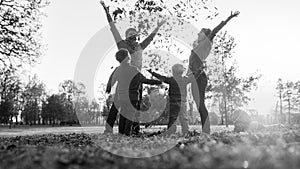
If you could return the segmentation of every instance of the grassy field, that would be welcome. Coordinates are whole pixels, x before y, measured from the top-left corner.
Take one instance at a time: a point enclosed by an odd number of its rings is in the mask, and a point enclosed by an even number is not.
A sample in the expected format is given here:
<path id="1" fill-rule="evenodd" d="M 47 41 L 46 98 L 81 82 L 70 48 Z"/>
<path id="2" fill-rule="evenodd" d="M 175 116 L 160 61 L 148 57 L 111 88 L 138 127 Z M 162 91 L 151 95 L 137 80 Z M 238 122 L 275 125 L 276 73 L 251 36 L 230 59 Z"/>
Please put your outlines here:
<path id="1" fill-rule="evenodd" d="M 7 169 L 45 168 L 49 169 L 72 168 L 128 168 L 132 169 L 139 168 L 147 168 L 151 169 L 162 168 L 208 168 L 215 169 L 220 168 L 224 169 L 235 168 L 275 168 L 292 168 L 298 169 L 300 165 L 300 126 L 289 127 L 275 126 L 256 131 L 241 133 L 234 133 L 231 129 L 227 129 L 223 127 L 213 127 L 213 132 L 210 136 L 196 132 L 191 133 L 189 137 L 183 138 L 175 135 L 169 138 L 158 136 L 134 138 L 136 137 L 126 137 L 115 134 L 100 134 L 104 127 L 87 127 L 83 130 L 81 127 L 43 128 L 34 128 L 29 130 L 16 128 L 11 130 L 5 128 L 1 128 L 0 147 L 0 168 Z M 167 148 L 165 153 L 159 153 L 165 148 Z M 24 136 L 15 136 L 21 133 Z M 146 158 L 137 158 L 139 157 L 148 157 Z"/>
<path id="2" fill-rule="evenodd" d="M 79 133 L 98 134 L 103 133 L 104 129 L 104 126 L 74 126 L 76 127 L 68 126 L 64 127 L 54 126 L 55 127 L 47 126 L 46 127 L 40 126 L 18 126 L 14 128 L 9 129 L 7 126 L 5 126 L 0 127 L 0 137 L 17 136 L 33 135 L 50 134 L 62 134 L 75 133 Z M 229 126 L 227 129 L 225 126 L 212 126 L 212 132 L 218 132 L 226 130 L 227 131 L 231 131 L 233 130 L 233 126 Z M 143 131 L 149 131 L 147 132 L 153 131 L 157 131 L 167 127 L 165 126 L 154 126 L 149 129 L 146 129 L 142 128 Z M 199 131 L 201 126 L 191 125 L 189 130 L 195 130 Z M 114 133 L 117 133 L 118 131 L 117 127 L 114 127 Z M 180 126 L 178 126 L 178 130 L 180 130 Z"/>

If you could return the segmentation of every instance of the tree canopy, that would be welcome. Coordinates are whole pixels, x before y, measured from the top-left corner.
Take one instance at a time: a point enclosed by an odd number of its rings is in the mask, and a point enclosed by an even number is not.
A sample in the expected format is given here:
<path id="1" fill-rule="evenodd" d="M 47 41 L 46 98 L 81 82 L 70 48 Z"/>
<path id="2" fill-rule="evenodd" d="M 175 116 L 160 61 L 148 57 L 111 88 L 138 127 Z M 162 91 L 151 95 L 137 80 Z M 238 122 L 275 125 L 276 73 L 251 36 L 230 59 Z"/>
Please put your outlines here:
<path id="1" fill-rule="evenodd" d="M 0 3 L 0 61 L 0 67 L 4 67 L 9 68 L 10 66 L 19 67 L 26 63 L 31 65 L 37 62 L 42 53 L 43 46 L 41 42 L 41 29 L 42 25 L 41 20 L 44 15 L 41 9 L 50 3 L 46 0 L 20 0 L 16 1 L 10 0 L 1 0 Z"/>

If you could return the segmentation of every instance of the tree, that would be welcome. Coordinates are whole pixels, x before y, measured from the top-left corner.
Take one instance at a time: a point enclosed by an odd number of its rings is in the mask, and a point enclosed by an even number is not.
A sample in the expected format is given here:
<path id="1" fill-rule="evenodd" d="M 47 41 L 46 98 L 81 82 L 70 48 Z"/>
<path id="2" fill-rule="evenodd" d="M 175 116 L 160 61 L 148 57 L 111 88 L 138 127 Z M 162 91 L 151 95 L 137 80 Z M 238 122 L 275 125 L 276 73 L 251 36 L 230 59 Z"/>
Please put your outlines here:
<path id="1" fill-rule="evenodd" d="M 43 120 L 43 124 L 49 124 L 54 125 L 65 120 L 66 118 L 66 109 L 64 103 L 64 96 L 59 94 L 52 94 L 51 96 L 46 99 L 46 101 L 43 101 L 42 108 L 42 113 L 41 115 Z"/>
<path id="2" fill-rule="evenodd" d="M 277 90 L 279 102 L 278 100 L 277 103 L 276 107 L 276 111 L 277 113 L 278 102 L 281 104 L 280 105 L 280 116 L 279 121 L 282 123 L 286 122 L 289 124 L 294 123 L 298 123 L 298 115 L 297 115 L 300 111 L 300 82 L 299 80 L 295 82 L 291 81 L 288 81 L 284 82 L 280 77 L 277 82 L 276 90 Z M 295 118 L 297 119 L 292 119 Z"/>
<path id="3" fill-rule="evenodd" d="M 100 119 L 101 117 L 104 124 L 104 122 L 107 118 L 109 113 L 109 111 L 113 102 L 112 99 L 114 97 L 114 93 L 115 92 L 111 91 L 113 93 L 107 94 L 106 91 L 106 87 L 107 85 L 103 83 L 101 83 L 98 88 L 98 92 L 100 93 L 100 97 L 98 98 L 98 102 L 102 107 L 102 111 L 100 113 Z"/>
<path id="4" fill-rule="evenodd" d="M 37 100 L 33 100 L 33 101 L 26 102 L 26 105 L 25 103 L 24 108 L 22 112 L 21 116 L 24 121 L 26 125 L 33 125 L 33 124 L 35 125 L 38 120 L 38 122 L 40 121 L 40 117 L 41 111 L 38 104 Z"/>
<path id="5" fill-rule="evenodd" d="M 92 118 L 94 122 L 94 124 L 100 124 L 100 120 L 99 122 L 101 116 L 100 107 L 100 106 L 95 99 L 93 99 L 89 107 L 90 111 L 92 115 Z"/>
<path id="6" fill-rule="evenodd" d="M 29 82 L 27 83 L 21 96 L 22 101 L 22 105 L 24 105 L 24 109 L 22 112 L 22 116 L 21 116 L 24 120 L 26 124 L 36 124 L 37 121 L 39 125 L 41 121 L 42 102 L 46 99 L 46 94 L 45 83 L 41 82 L 37 75 L 36 74 L 31 78 L 29 78 Z"/>
<path id="7" fill-rule="evenodd" d="M 292 105 L 292 95 L 294 84 L 293 82 L 286 82 L 283 87 L 284 90 L 282 98 L 283 98 L 283 101 L 287 102 L 286 108 L 288 109 L 288 124 L 291 124 L 291 109 L 294 109 L 294 105 Z"/>
<path id="8" fill-rule="evenodd" d="M 76 111 L 77 111 L 78 119 L 80 120 L 80 124 L 83 125 L 96 125 L 100 123 L 100 118 L 101 114 L 100 110 L 100 106 L 95 99 L 89 100 L 89 98 L 87 97 L 81 97 L 76 106 L 77 106 Z M 78 113 L 79 112 L 81 113 Z"/>
<path id="9" fill-rule="evenodd" d="M 248 77 L 238 77 L 237 74 L 238 68 L 235 61 L 233 57 L 233 50 L 236 45 L 233 37 L 229 36 L 226 32 L 217 35 L 214 41 L 214 48 L 212 52 L 211 58 L 207 61 L 207 73 L 209 78 L 209 83 L 207 88 L 208 94 L 207 98 L 211 99 L 213 103 L 218 105 L 221 115 L 221 123 L 224 124 L 224 117 L 226 126 L 228 126 L 229 119 L 230 115 L 236 110 L 247 104 L 251 100 L 247 94 L 248 93 L 257 86 L 257 82 L 261 76 L 257 75 L 253 75 Z"/>
<path id="10" fill-rule="evenodd" d="M 299 114 L 300 112 L 300 80 L 298 80 L 298 81 L 294 83 L 293 94 L 293 103 L 298 111 Z"/>
<path id="11" fill-rule="evenodd" d="M 67 111 L 66 110 L 67 115 L 66 115 L 68 123 L 78 123 L 78 120 L 77 115 L 79 116 L 80 113 L 85 113 L 81 110 L 80 106 L 82 106 L 81 102 L 83 101 L 84 103 L 84 97 L 88 97 L 86 95 L 85 88 L 84 84 L 80 83 L 77 83 L 77 85 L 74 81 L 70 80 L 66 80 L 59 84 L 59 93 L 63 96 L 64 100 L 64 106 L 66 107 Z"/>
<path id="12" fill-rule="evenodd" d="M 280 117 L 279 119 L 281 120 L 279 120 L 281 124 L 283 121 L 283 108 L 282 101 L 283 87 L 284 89 L 283 83 L 281 78 L 279 78 L 277 82 L 276 91 L 277 89 L 279 101 L 280 113 Z"/>
<path id="13" fill-rule="evenodd" d="M 91 117 L 89 113 L 89 101 L 87 97 L 81 97 L 77 99 L 76 103 L 75 107 L 76 105 L 76 113 L 81 125 L 86 125 L 90 123 L 91 119 L 90 119 Z"/>
<path id="14" fill-rule="evenodd" d="M 1 113 L 0 119 L 0 123 L 9 124 L 9 121 L 13 115 L 13 111 L 14 103 L 12 99 L 10 98 L 6 98 L 5 100 L 1 101 L 0 108 L 0 115 Z"/>
<path id="15" fill-rule="evenodd" d="M 290 124 L 292 123 L 292 118 L 294 117 L 298 117 L 293 113 L 299 112 L 300 108 L 299 103 L 300 105 L 300 98 L 299 94 L 300 88 L 299 90 L 300 83 L 299 81 L 295 82 L 289 81 L 283 82 L 282 79 L 278 79 L 278 84 L 276 88 L 278 91 L 279 97 L 279 101 L 281 101 L 281 108 L 282 114 L 281 121 L 282 123 L 285 122 L 286 118 L 285 119 L 287 113 L 287 123 Z"/>
<path id="16" fill-rule="evenodd" d="M 18 114 L 18 99 L 21 91 L 22 85 L 20 80 L 16 74 L 16 70 L 15 68 L 5 69 L 7 68 L 2 68 L 0 72 L 0 119 L 0 123 L 9 124 L 7 123 L 12 122 L 13 117 L 16 117 Z"/>
<path id="17" fill-rule="evenodd" d="M 12 66 L 16 68 L 15 66 L 20 66 L 24 64 L 30 64 L 36 63 L 42 52 L 41 51 L 42 47 L 41 40 L 41 19 L 43 15 L 42 9 L 50 3 L 46 0 L 24 0 L 20 1 L 6 0 L 0 0 L 0 33 L 0 67 L 4 67 L 8 69 Z"/>

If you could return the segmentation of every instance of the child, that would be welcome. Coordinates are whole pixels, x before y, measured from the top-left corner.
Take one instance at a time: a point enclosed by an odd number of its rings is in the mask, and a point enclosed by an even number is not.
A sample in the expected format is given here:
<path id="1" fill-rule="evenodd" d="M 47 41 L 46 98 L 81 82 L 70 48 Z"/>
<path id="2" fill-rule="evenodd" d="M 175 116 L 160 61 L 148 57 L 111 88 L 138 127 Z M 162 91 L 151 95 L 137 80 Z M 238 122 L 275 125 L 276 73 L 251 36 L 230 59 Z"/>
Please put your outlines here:
<path id="1" fill-rule="evenodd" d="M 148 70 L 152 75 L 166 83 L 169 84 L 169 94 L 170 106 L 168 128 L 168 133 L 166 134 L 174 134 L 176 131 L 176 126 L 175 122 L 176 122 L 178 115 L 182 128 L 182 134 L 184 135 L 188 134 L 188 123 L 187 110 L 186 112 L 187 106 L 186 107 L 187 101 L 187 84 L 188 84 L 192 82 L 194 78 L 193 76 L 185 77 L 183 75 L 184 70 L 184 66 L 181 64 L 176 64 L 172 66 L 172 71 L 173 77 L 167 77 L 163 76 L 151 71 L 152 70 Z"/>
<path id="2" fill-rule="evenodd" d="M 124 134 L 128 136 L 131 134 L 131 130 L 133 123 L 133 121 L 139 108 L 138 106 L 139 98 L 139 94 L 141 83 L 150 84 L 160 84 L 163 82 L 156 80 L 151 80 L 144 77 L 136 67 L 131 65 L 130 62 L 131 59 L 128 50 L 121 48 L 116 54 L 116 59 L 120 62 L 120 66 L 116 70 L 113 76 L 112 81 L 112 87 L 117 80 L 118 82 L 117 90 L 118 96 L 118 100 L 120 108 L 119 133 Z"/>

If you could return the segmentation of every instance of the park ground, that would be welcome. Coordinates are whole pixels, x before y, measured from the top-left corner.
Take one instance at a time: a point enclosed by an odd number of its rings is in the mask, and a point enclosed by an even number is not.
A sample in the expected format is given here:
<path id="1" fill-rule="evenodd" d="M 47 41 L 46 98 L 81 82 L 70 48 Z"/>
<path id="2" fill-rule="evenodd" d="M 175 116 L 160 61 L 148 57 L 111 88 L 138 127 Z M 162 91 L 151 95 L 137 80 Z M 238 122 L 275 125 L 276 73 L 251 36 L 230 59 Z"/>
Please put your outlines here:
<path id="1" fill-rule="evenodd" d="M 55 127 L 50 126 L 44 127 L 46 126 L 40 126 L 36 125 L 38 126 L 21 126 L 13 127 L 9 129 L 8 127 L 0 127 L 0 137 L 21 136 L 31 135 L 52 134 L 60 134 L 77 133 L 98 134 L 100 134 L 104 132 L 104 126 L 73 126 L 75 127 L 69 126 L 64 127 L 54 126 Z M 227 131 L 231 131 L 233 130 L 233 126 L 229 126 L 227 129 L 225 126 L 212 126 L 212 132 L 217 132 L 225 130 Z M 164 125 L 160 125 L 162 126 L 154 126 L 149 129 L 144 129 L 142 126 L 142 131 L 153 132 L 161 130 L 167 127 Z M 195 130 L 199 131 L 201 126 L 197 125 L 190 125 L 190 130 Z M 117 133 L 118 131 L 117 127 L 114 127 L 114 133 Z M 178 130 L 180 130 L 180 126 L 177 126 Z"/>
<path id="2" fill-rule="evenodd" d="M 177 136 L 169 138 L 158 136 L 137 138 L 121 136 L 117 134 L 102 134 L 104 127 L 94 127 L 90 126 L 84 127 L 21 127 L 11 129 L 0 127 L 0 169 L 48 168 L 52 169 L 69 168 L 128 168 L 132 169 L 139 168 L 202 168 L 222 169 L 237 168 L 285 168 L 298 169 L 300 165 L 300 126 L 282 126 L 280 125 L 249 132 L 238 133 L 232 132 L 232 126 L 228 128 L 221 126 L 213 126 L 211 135 L 209 136 L 197 131 L 191 133 L 189 137 L 184 138 Z M 159 126 L 144 131 L 145 133 L 159 131 L 163 126 Z M 165 152 L 161 153 L 160 149 L 170 146 Z M 198 129 L 200 126 L 191 126 L 191 130 Z"/>

